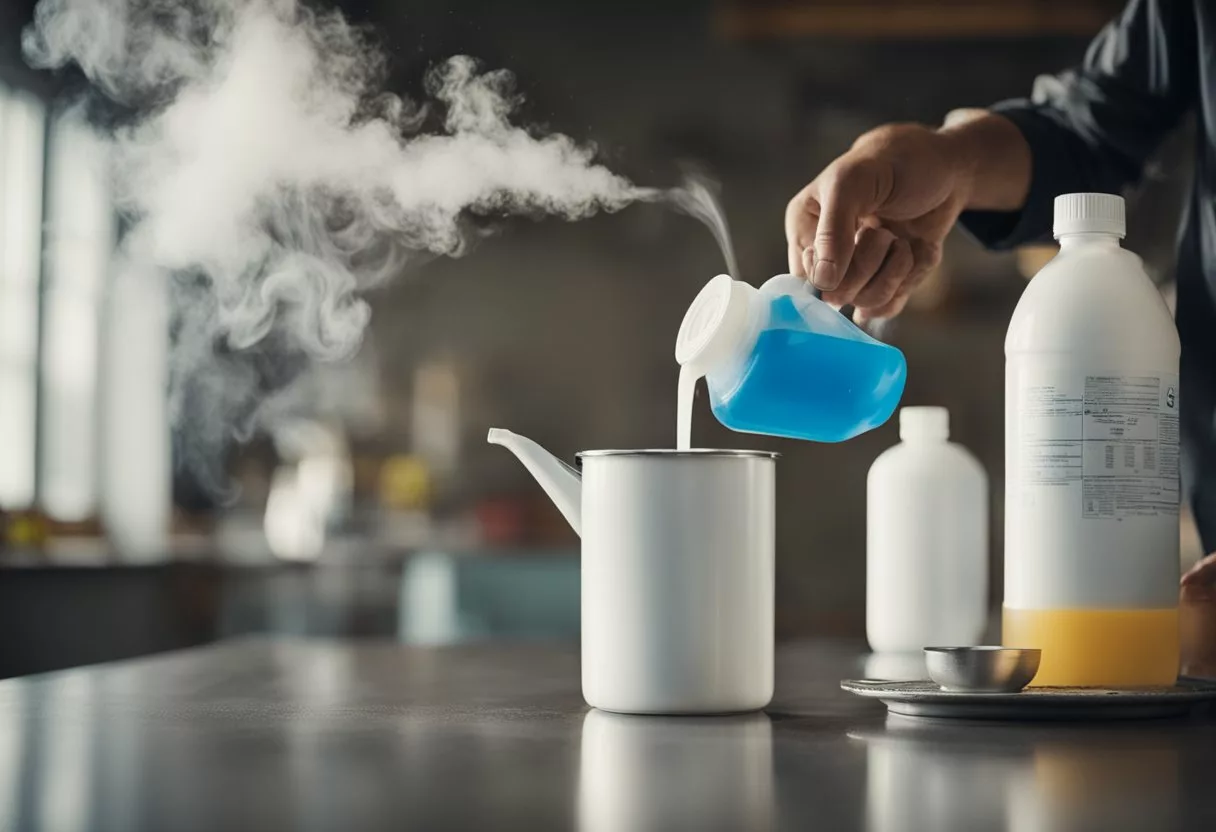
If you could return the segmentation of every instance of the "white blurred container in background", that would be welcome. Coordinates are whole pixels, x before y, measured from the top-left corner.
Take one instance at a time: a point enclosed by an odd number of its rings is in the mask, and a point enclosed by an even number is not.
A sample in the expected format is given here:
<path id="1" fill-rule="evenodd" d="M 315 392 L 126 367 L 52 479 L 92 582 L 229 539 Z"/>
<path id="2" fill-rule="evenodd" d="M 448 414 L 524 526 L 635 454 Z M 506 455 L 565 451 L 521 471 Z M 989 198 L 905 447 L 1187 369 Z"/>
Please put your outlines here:
<path id="1" fill-rule="evenodd" d="M 922 647 L 975 645 L 982 640 L 987 620 L 988 580 L 988 481 L 981 464 L 962 446 L 949 442 L 949 413 L 942 407 L 906 407 L 900 410 L 900 443 L 879 456 L 868 475 L 866 615 L 867 635 L 871 648 L 879 652 L 919 651 Z"/>

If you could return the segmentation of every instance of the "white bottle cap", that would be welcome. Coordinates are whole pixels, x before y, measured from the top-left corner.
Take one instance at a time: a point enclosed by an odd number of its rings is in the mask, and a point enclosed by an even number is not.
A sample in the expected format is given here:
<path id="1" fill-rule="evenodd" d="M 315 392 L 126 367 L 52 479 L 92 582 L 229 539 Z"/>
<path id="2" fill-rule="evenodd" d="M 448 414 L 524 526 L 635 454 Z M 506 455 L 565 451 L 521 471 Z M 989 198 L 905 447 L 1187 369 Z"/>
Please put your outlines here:
<path id="1" fill-rule="evenodd" d="M 944 440 L 949 438 L 949 414 L 947 408 L 934 406 L 915 406 L 901 408 L 899 416 L 900 440 L 919 439 Z"/>
<path id="2" fill-rule="evenodd" d="M 1085 233 L 1108 233 L 1123 238 L 1126 232 L 1125 203 L 1121 196 L 1102 193 L 1071 193 L 1057 196 L 1054 201 L 1054 213 L 1053 234 L 1056 239 L 1066 234 Z"/>
<path id="3" fill-rule="evenodd" d="M 675 356 L 680 365 L 691 365 L 707 370 L 730 355 L 740 340 L 746 337 L 749 330 L 751 299 L 757 290 L 749 284 L 735 280 L 724 274 L 715 277 L 699 292 L 686 313 L 677 336 Z"/>

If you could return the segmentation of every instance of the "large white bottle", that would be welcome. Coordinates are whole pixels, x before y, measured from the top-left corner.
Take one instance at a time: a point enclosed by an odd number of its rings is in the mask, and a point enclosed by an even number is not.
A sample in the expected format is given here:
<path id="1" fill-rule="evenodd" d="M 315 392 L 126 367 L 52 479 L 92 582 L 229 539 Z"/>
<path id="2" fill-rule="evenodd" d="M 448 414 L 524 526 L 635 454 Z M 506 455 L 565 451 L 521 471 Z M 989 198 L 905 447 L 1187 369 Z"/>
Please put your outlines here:
<path id="1" fill-rule="evenodd" d="M 988 606 L 988 487 L 986 474 L 978 461 L 962 446 L 949 442 L 948 410 L 940 407 L 907 407 L 900 409 L 900 443 L 879 455 L 869 471 L 867 486 L 867 638 L 875 652 L 918 651 L 927 646 L 966 646 L 980 643 L 985 630 Z"/>
<path id="2" fill-rule="evenodd" d="M 1123 199 L 1107 194 L 1068 194 L 1056 198 L 1054 231 L 1062 250 L 1031 281 L 1017 305 L 1006 338 L 1006 561 L 1003 641 L 1010 646 L 1042 648 L 1044 656 L 1034 685 L 1121 686 L 1172 684 L 1178 669 L 1179 493 L 1178 440 L 1179 339 L 1168 309 L 1137 257 L 1119 246 L 1125 230 Z"/>

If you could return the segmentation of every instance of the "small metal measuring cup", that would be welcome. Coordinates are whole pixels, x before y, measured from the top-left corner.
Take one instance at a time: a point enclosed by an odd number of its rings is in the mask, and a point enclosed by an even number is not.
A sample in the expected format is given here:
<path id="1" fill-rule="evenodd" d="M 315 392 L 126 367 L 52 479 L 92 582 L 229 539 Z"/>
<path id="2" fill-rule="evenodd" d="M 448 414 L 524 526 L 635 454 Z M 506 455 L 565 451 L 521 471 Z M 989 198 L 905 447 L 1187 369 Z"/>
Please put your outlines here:
<path id="1" fill-rule="evenodd" d="M 945 691 L 975 693 L 1007 693 L 1021 691 L 1032 681 L 1038 670 L 1041 658 L 1041 650 L 992 646 L 971 646 L 967 647 L 924 647 L 926 668 L 931 679 Z"/>

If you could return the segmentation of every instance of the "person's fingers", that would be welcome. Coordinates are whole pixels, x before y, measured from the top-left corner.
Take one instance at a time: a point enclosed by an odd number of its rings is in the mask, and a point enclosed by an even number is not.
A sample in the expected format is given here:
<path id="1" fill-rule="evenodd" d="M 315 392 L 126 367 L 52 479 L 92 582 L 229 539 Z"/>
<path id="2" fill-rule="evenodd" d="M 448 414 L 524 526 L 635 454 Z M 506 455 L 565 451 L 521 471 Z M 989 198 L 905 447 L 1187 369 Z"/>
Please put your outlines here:
<path id="1" fill-rule="evenodd" d="M 1183 587 L 1198 587 L 1216 584 L 1216 552 L 1200 560 L 1183 576 L 1181 582 Z"/>
<path id="2" fill-rule="evenodd" d="M 817 183 L 813 182 L 792 198 L 786 207 L 785 226 L 788 248 L 788 263 L 791 275 L 805 278 L 809 278 L 811 263 L 810 250 L 817 229 L 819 216 L 819 204 L 815 196 Z"/>
<path id="3" fill-rule="evenodd" d="M 819 211 L 812 244 L 815 258 L 812 282 L 821 291 L 832 291 L 838 288 L 848 271 L 854 252 L 855 237 L 862 217 L 875 212 L 878 206 L 880 188 L 875 165 L 867 160 L 830 167 L 818 182 Z"/>
<path id="4" fill-rule="evenodd" d="M 802 250 L 802 268 L 805 275 L 809 277 L 813 273 L 814 263 L 814 253 L 813 248 L 809 247 Z"/>
<path id="5" fill-rule="evenodd" d="M 883 228 L 866 225 L 856 234 L 854 254 L 848 271 L 839 285 L 835 290 L 823 293 L 822 300 L 838 308 L 854 303 L 859 294 L 867 290 L 869 285 L 883 266 L 893 245 L 898 242 L 894 234 Z"/>
<path id="6" fill-rule="evenodd" d="M 908 279 L 908 284 L 913 288 L 920 285 L 941 262 L 942 258 L 942 243 L 923 239 L 912 239 L 910 243 L 914 264 Z"/>
<path id="7" fill-rule="evenodd" d="M 894 318 L 902 312 L 907 303 L 911 293 L 906 284 L 903 285 L 889 302 L 879 307 L 873 308 L 866 308 L 858 307 L 854 314 L 854 320 L 860 327 L 874 320 L 880 320 Z"/>
<path id="8" fill-rule="evenodd" d="M 1216 601 L 1216 586 L 1199 582 L 1191 584 L 1183 584 L 1180 590 L 1180 604 L 1210 604 Z"/>
<path id="9" fill-rule="evenodd" d="M 895 239 L 891 245 L 884 261 L 868 283 L 857 295 L 854 301 L 855 306 L 864 311 L 882 309 L 892 302 L 909 278 L 914 266 L 914 259 L 911 245 L 907 240 Z"/>
<path id="10" fill-rule="evenodd" d="M 1206 595 L 1193 594 L 1190 587 L 1183 587 L 1179 609 L 1180 662 L 1182 675 L 1205 678 L 1216 678 L 1216 595 L 1210 594 L 1211 587 L 1202 587 Z"/>
<path id="11" fill-rule="evenodd" d="M 861 320 L 892 318 L 901 313 L 911 295 L 927 278 L 931 271 L 939 265 L 941 260 L 941 244 L 921 239 L 913 239 L 909 243 L 913 263 L 911 269 L 890 300 L 883 304 L 859 309 Z"/>
<path id="12" fill-rule="evenodd" d="M 788 261 L 788 270 L 789 274 L 803 278 L 807 277 L 802 265 L 803 259 L 802 250 L 791 243 L 788 247 L 787 257 Z"/>

